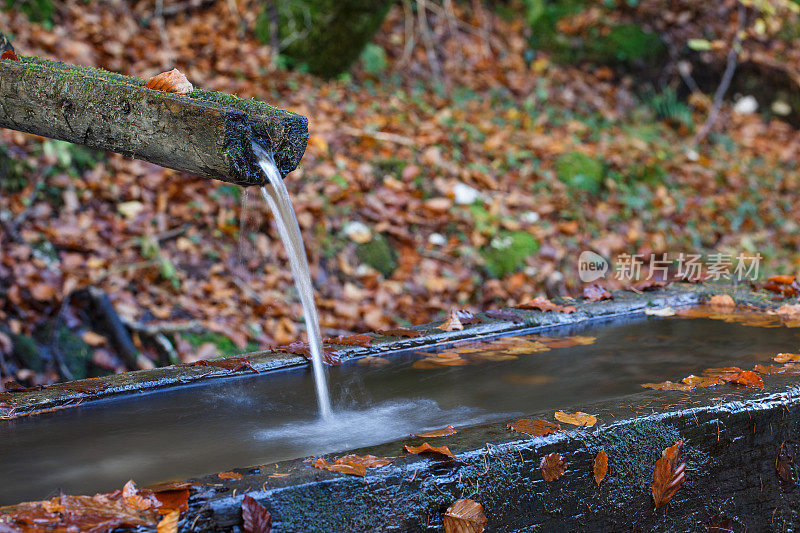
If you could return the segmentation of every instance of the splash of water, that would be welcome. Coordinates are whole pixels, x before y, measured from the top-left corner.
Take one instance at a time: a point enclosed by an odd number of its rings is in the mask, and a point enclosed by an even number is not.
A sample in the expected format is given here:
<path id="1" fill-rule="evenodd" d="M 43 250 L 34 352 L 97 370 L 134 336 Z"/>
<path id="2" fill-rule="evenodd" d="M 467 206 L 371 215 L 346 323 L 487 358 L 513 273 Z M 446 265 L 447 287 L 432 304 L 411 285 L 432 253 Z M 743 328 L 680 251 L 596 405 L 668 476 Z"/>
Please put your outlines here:
<path id="1" fill-rule="evenodd" d="M 286 249 L 297 290 L 302 304 L 312 359 L 312 364 L 319 408 L 321 417 L 330 418 L 331 407 L 322 357 L 322 342 L 318 317 L 307 259 L 301 233 L 288 191 L 274 161 L 273 154 L 254 142 L 253 149 L 259 160 L 259 164 L 270 183 L 261 188 L 262 195 L 273 214 L 280 237 Z"/>

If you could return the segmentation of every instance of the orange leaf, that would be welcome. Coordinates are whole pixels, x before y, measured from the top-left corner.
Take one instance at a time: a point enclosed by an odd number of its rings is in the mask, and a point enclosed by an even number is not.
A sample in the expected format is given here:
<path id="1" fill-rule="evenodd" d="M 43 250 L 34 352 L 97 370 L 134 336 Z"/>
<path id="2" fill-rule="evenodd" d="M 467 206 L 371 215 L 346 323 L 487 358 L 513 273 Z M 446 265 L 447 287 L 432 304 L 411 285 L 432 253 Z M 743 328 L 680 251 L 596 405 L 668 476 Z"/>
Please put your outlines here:
<path id="1" fill-rule="evenodd" d="M 253 498 L 249 496 L 244 496 L 241 507 L 243 523 L 243 528 L 245 533 L 270 533 L 272 529 L 271 524 L 272 519 L 271 514 L 264 506 L 260 504 Z"/>
<path id="2" fill-rule="evenodd" d="M 175 510 L 180 511 L 184 511 L 188 510 L 188 500 L 190 493 L 188 488 L 181 488 L 177 489 L 163 490 L 152 493 L 153 497 L 158 501 L 159 505 L 157 510 L 161 514 L 166 514 Z"/>
<path id="3" fill-rule="evenodd" d="M 721 294 L 712 296 L 707 304 L 714 308 L 731 308 L 736 306 L 735 302 L 731 296 L 726 294 Z"/>
<path id="4" fill-rule="evenodd" d="M 723 381 L 748 387 L 756 387 L 763 390 L 764 386 L 763 379 L 756 373 L 752 371 L 739 371 L 741 372 L 728 374 L 722 377 Z"/>
<path id="5" fill-rule="evenodd" d="M 528 302 L 519 306 L 520 309 L 537 309 L 541 311 L 553 311 L 567 313 L 574 313 L 577 309 L 573 306 L 563 306 L 552 302 L 546 298 L 539 296 Z"/>
<path id="6" fill-rule="evenodd" d="M 795 276 L 791 275 L 777 275 L 769 277 L 767 281 L 776 283 L 781 284 L 791 285 L 795 280 Z"/>
<path id="7" fill-rule="evenodd" d="M 445 533 L 483 533 L 487 520 L 482 505 L 472 500 L 466 499 L 462 499 L 453 503 L 447 510 L 444 516 L 444 525 Z"/>
<path id="8" fill-rule="evenodd" d="M 786 371 L 786 367 L 774 365 L 769 365 L 755 364 L 754 371 L 764 375 L 776 374 L 777 373 L 782 373 Z"/>
<path id="9" fill-rule="evenodd" d="M 464 328 L 458 316 L 456 309 L 451 310 L 447 320 L 436 329 L 439 329 L 448 332 L 458 330 L 463 330 Z"/>
<path id="10" fill-rule="evenodd" d="M 564 458 L 557 453 L 552 453 L 542 458 L 540 465 L 541 474 L 544 480 L 550 482 L 557 480 L 564 475 L 568 464 Z"/>
<path id="11" fill-rule="evenodd" d="M 527 434 L 536 437 L 546 436 L 552 434 L 561 429 L 560 425 L 540 419 L 531 419 L 523 419 L 513 422 L 507 424 L 507 428 L 517 432 Z"/>
<path id="12" fill-rule="evenodd" d="M 335 338 L 329 338 L 323 341 L 329 344 L 346 345 L 366 347 L 371 345 L 373 338 L 372 336 L 364 334 L 355 334 L 357 335 L 343 336 L 339 336 Z"/>
<path id="13" fill-rule="evenodd" d="M 102 345 L 108 340 L 104 336 L 91 331 L 85 331 L 81 336 L 82 340 L 87 344 L 94 347 Z"/>
<path id="14" fill-rule="evenodd" d="M 449 425 L 444 428 L 421 433 L 414 435 L 421 438 L 427 438 L 448 436 L 457 433 L 457 430 L 451 425 Z"/>
<path id="15" fill-rule="evenodd" d="M 594 460 L 593 469 L 594 473 L 594 477 L 597 485 L 601 485 L 600 484 L 606 475 L 608 466 L 608 458 L 607 454 L 603 448 L 597 454 Z"/>
<path id="16" fill-rule="evenodd" d="M 590 415 L 582 412 L 578 412 L 570 414 L 562 411 L 557 411 L 554 416 L 560 422 L 578 426 L 587 427 L 593 426 L 597 423 L 597 419 L 594 415 Z"/>
<path id="17" fill-rule="evenodd" d="M 14 61 L 19 61 L 18 57 L 13 50 L 5 50 L 0 55 L 0 59 L 8 59 Z"/>
<path id="18" fill-rule="evenodd" d="M 779 363 L 794 362 L 800 362 L 800 354 L 784 353 L 780 353 L 773 358 L 774 361 Z"/>
<path id="19" fill-rule="evenodd" d="M 681 440 L 672 446 L 665 449 L 662 453 L 661 458 L 656 461 L 652 486 L 652 495 L 656 509 L 668 504 L 671 499 L 685 479 L 685 475 L 684 471 L 686 466 L 685 462 L 679 462 L 683 440 Z"/>
<path id="20" fill-rule="evenodd" d="M 311 463 L 313 467 L 341 473 L 363 477 L 366 475 L 366 468 L 363 464 L 343 463 L 336 462 L 330 463 L 322 458 L 320 458 L 315 460 Z"/>
<path id="21" fill-rule="evenodd" d="M 459 459 L 451 452 L 447 446 L 433 447 L 426 442 L 419 446 L 405 445 L 402 451 L 413 454 L 432 453 L 442 455 L 457 461 Z"/>
<path id="22" fill-rule="evenodd" d="M 183 95 L 193 91 L 193 86 L 182 72 L 176 68 L 170 71 L 164 72 L 150 78 L 147 82 L 146 87 L 155 90 L 174 93 Z"/>
<path id="23" fill-rule="evenodd" d="M 642 387 L 647 388 L 658 390 L 671 390 L 688 391 L 693 389 L 695 385 L 684 383 L 677 383 L 670 381 L 666 381 L 661 383 L 647 383 L 641 384 Z"/>
<path id="24" fill-rule="evenodd" d="M 372 455 L 359 456 L 354 454 L 350 454 L 336 460 L 337 463 L 360 464 L 364 465 L 367 468 L 379 468 L 387 465 L 391 463 L 391 459 L 382 458 Z"/>
<path id="25" fill-rule="evenodd" d="M 177 533 L 178 529 L 178 524 L 180 513 L 179 511 L 175 510 L 167 514 L 158 522 L 157 527 L 157 533 Z"/>
<path id="26" fill-rule="evenodd" d="M 230 471 L 231 472 L 222 472 L 217 475 L 221 479 L 229 479 L 238 480 L 243 478 L 243 475 L 241 474 Z"/>
<path id="27" fill-rule="evenodd" d="M 154 503 L 149 497 L 142 496 L 136 486 L 133 480 L 129 480 L 124 486 L 122 490 L 122 497 L 125 505 L 132 509 L 142 511 L 150 509 Z"/>
<path id="28" fill-rule="evenodd" d="M 613 299 L 613 295 L 603 287 L 597 284 L 592 284 L 584 287 L 583 292 L 583 298 L 592 301 L 600 301 L 604 300 Z"/>

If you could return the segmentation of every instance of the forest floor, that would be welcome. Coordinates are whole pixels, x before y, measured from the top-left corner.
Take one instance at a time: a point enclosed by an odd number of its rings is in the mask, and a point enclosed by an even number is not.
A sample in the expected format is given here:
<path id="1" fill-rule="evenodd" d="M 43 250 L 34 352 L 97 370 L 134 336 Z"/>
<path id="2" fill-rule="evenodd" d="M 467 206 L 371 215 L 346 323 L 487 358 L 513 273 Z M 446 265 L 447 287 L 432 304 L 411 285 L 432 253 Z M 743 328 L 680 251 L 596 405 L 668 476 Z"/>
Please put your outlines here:
<path id="1" fill-rule="evenodd" d="M 64 1 L 53 25 L 33 24 L 22 13 L 0 12 L 0 28 L 12 34 L 16 51 L 146 77 L 177 66 L 195 86 L 257 98 L 310 117 L 310 141 L 300 168 L 286 177 L 308 250 L 325 335 L 365 331 L 430 321 L 451 308 L 483 309 L 518 304 L 540 294 L 579 296 L 578 255 L 588 249 L 612 259 L 620 254 L 762 254 L 761 274 L 793 274 L 800 268 L 796 161 L 800 132 L 769 113 L 736 113 L 732 101 L 725 104 L 712 134 L 699 144 L 691 140 L 708 112 L 710 98 L 694 95 L 686 101 L 645 96 L 629 73 L 604 66 L 560 64 L 546 53 L 530 51 L 525 20 L 457 5 L 454 19 L 431 13 L 430 50 L 424 33 L 407 26 L 402 6 L 394 7 L 368 52 L 350 73 L 328 81 L 281 67 L 253 34 L 258 12 L 255 1 L 214 2 L 154 20 L 151 2 Z M 57 318 L 77 330 L 85 320 L 69 295 L 89 286 L 104 290 L 124 321 L 141 324 L 197 323 L 204 332 L 169 334 L 181 362 L 289 343 L 303 335 L 302 316 L 284 251 L 264 205 L 234 186 L 212 182 L 142 162 L 3 129 L 0 138 L 6 185 L 0 192 L 0 321 L 12 334 L 28 336 Z M 83 331 L 81 339 L 91 347 L 92 372 L 124 370 L 125 365 L 103 335 Z M 50 365 L 33 372 L 6 358 L 4 372 L 32 385 L 60 378 Z M 133 342 L 149 358 L 158 361 L 156 347 L 134 333 Z M 623 283 L 610 278 L 605 285 L 618 288 Z"/>

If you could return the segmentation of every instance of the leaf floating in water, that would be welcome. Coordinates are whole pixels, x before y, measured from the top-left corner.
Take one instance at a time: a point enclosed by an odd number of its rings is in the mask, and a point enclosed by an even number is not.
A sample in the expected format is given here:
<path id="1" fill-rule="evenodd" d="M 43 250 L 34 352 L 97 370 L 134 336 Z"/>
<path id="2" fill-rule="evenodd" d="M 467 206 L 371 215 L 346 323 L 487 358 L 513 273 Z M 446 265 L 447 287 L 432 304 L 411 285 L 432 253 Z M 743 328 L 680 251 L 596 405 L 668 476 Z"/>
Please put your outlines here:
<path id="1" fill-rule="evenodd" d="M 458 431 L 451 425 L 449 425 L 444 428 L 421 433 L 414 435 L 420 438 L 428 438 L 448 436 L 455 434 Z"/>
<path id="2" fill-rule="evenodd" d="M 561 425 L 540 419 L 535 419 L 525 418 L 507 424 L 507 428 L 513 431 L 536 437 L 541 437 L 553 434 L 561 429 Z"/>
<path id="3" fill-rule="evenodd" d="M 417 454 L 430 453 L 445 456 L 454 460 L 459 460 L 449 449 L 447 446 L 433 447 L 426 442 L 419 446 L 405 445 L 402 451 L 413 454 Z"/>
<path id="4" fill-rule="evenodd" d="M 685 462 L 680 462 L 681 449 L 684 441 L 682 440 L 672 446 L 667 448 L 662 452 L 662 456 L 656 461 L 652 486 L 652 495 L 656 509 L 668 504 L 671 499 L 685 480 Z"/>
<path id="5" fill-rule="evenodd" d="M 499 320 L 510 321 L 516 324 L 525 323 L 522 317 L 512 311 L 508 310 L 489 310 L 485 312 L 485 315 L 491 318 Z"/>
<path id="6" fill-rule="evenodd" d="M 193 86 L 182 72 L 176 68 L 170 71 L 163 72 L 147 80 L 146 87 L 155 90 L 185 95 L 193 91 Z"/>
<path id="7" fill-rule="evenodd" d="M 383 330 L 378 333 L 386 336 L 390 336 L 406 338 L 414 338 L 422 336 L 422 333 L 418 331 L 407 329 L 401 328 L 396 329 Z"/>
<path id="8" fill-rule="evenodd" d="M 176 510 L 168 513 L 158 522 L 157 527 L 157 533 L 177 533 L 178 529 L 178 525 L 180 512 Z"/>
<path id="9" fill-rule="evenodd" d="M 675 316 L 675 311 L 670 307 L 666 307 L 662 308 L 655 308 L 645 309 L 644 314 L 651 316 L 664 317 L 668 317 Z"/>
<path id="10" fill-rule="evenodd" d="M 364 334 L 355 334 L 357 335 L 343 336 L 339 336 L 335 338 L 330 338 L 324 339 L 323 343 L 331 344 L 351 346 L 369 347 L 374 339 L 372 336 Z"/>
<path id="11" fill-rule="evenodd" d="M 551 453 L 541 459 L 540 466 L 540 471 L 542 476 L 545 481 L 550 482 L 557 480 L 564 475 L 568 464 L 564 458 L 559 453 Z"/>
<path id="12" fill-rule="evenodd" d="M 593 468 L 594 478 L 597 485 L 600 485 L 602 481 L 606 475 L 608 466 L 608 458 L 607 454 L 603 448 L 597 454 L 594 460 L 593 464 Z"/>
<path id="13" fill-rule="evenodd" d="M 227 479 L 236 480 L 243 479 L 243 475 L 235 472 L 229 471 L 227 472 L 222 472 L 217 475 L 221 479 Z"/>
<path id="14" fill-rule="evenodd" d="M 600 285 L 596 284 L 592 284 L 587 286 L 583 288 L 583 298 L 593 302 L 605 300 L 613 299 L 613 296 L 610 292 Z"/>
<path id="15" fill-rule="evenodd" d="M 736 306 L 735 302 L 731 296 L 726 294 L 713 295 L 709 300 L 708 303 L 712 308 L 730 309 Z"/>
<path id="16" fill-rule="evenodd" d="M 444 331 L 449 332 L 457 330 L 463 330 L 464 327 L 459 318 L 455 309 L 450 312 L 447 320 L 436 328 Z"/>
<path id="17" fill-rule="evenodd" d="M 187 363 L 186 366 L 201 366 L 214 367 L 226 370 L 232 372 L 244 369 L 248 369 L 258 373 L 258 372 L 252 365 L 251 361 L 245 357 L 228 357 L 228 358 L 209 360 L 202 360 L 191 363 Z"/>
<path id="18" fill-rule="evenodd" d="M 243 529 L 245 533 L 271 533 L 272 527 L 272 517 L 270 512 L 253 498 L 246 494 L 242 502 L 241 508 L 243 523 Z"/>
<path id="19" fill-rule="evenodd" d="M 444 525 L 445 533 L 483 533 L 487 520 L 482 505 L 472 500 L 466 499 L 461 499 L 453 503 L 447 510 L 444 516 Z"/>
<path id="20" fill-rule="evenodd" d="M 732 521 L 728 518 L 724 518 L 718 515 L 715 515 L 708 521 L 707 526 L 706 533 L 734 533 L 732 526 Z"/>
<path id="21" fill-rule="evenodd" d="M 360 366 L 375 367 L 387 366 L 391 364 L 391 361 L 383 357 L 377 356 L 366 356 L 368 357 L 363 357 L 357 360 L 357 364 Z"/>
<path id="22" fill-rule="evenodd" d="M 557 411 L 554 416 L 560 422 L 577 426 L 588 427 L 594 426 L 597 422 L 597 418 L 593 415 L 581 412 L 572 413 L 572 414 L 561 411 Z"/>
<path id="23" fill-rule="evenodd" d="M 528 302 L 517 306 L 519 309 L 536 309 L 542 311 L 552 311 L 566 313 L 572 313 L 576 312 L 576 308 L 573 306 L 565 306 L 553 303 L 546 298 L 539 296 Z"/>

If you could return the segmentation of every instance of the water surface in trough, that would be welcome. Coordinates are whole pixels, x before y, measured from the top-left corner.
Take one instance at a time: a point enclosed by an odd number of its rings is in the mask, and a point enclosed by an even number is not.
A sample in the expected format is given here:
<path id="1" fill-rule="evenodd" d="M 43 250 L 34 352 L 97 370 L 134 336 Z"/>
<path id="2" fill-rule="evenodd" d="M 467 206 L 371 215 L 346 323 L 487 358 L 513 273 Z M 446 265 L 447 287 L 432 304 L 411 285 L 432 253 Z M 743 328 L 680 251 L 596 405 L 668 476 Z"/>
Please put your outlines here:
<path id="1" fill-rule="evenodd" d="M 425 356 L 409 353 L 388 356 L 389 365 L 367 366 L 353 361 L 328 371 L 337 415 L 330 421 L 318 416 L 312 372 L 302 369 L 231 378 L 91 403 L 70 409 L 0 423 L 0 505 L 53 496 L 59 488 L 68 493 L 92 493 L 120 488 L 129 477 L 141 484 L 218 472 L 238 467 L 338 451 L 400 439 L 410 434 L 453 424 L 458 427 L 487 422 L 505 423 L 517 416 L 543 411 L 583 407 L 590 402 L 641 392 L 641 382 L 675 380 L 708 367 L 736 365 L 746 368 L 769 361 L 776 353 L 796 350 L 800 329 L 751 327 L 708 319 L 640 318 L 583 327 L 577 326 L 546 331 L 548 338 L 577 335 L 597 337 L 591 344 L 562 347 L 573 343 L 549 342 L 551 349 L 529 354 L 517 352 L 517 359 L 467 356 L 472 363 L 461 366 L 439 366 L 419 363 Z"/>

